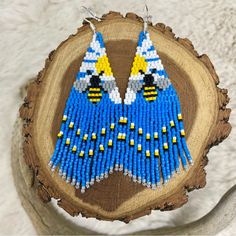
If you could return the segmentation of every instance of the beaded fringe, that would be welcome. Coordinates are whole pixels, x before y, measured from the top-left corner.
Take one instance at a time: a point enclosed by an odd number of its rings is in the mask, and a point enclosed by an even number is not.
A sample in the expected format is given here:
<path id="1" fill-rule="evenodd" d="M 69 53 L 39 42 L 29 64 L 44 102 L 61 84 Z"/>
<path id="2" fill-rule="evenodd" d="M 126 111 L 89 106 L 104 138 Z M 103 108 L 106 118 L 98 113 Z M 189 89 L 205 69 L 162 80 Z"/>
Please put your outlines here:
<path id="1" fill-rule="evenodd" d="M 188 164 L 192 164 L 192 159 L 186 144 L 185 134 L 178 96 L 168 77 L 154 48 L 147 32 L 141 32 L 135 57 L 123 105 L 121 102 L 121 98 L 112 73 L 101 34 L 96 32 L 87 51 L 76 80 L 67 101 L 55 150 L 49 164 L 53 172 L 58 167 L 60 176 L 83 192 L 97 181 L 98 182 L 105 178 L 114 171 L 121 171 L 132 178 L 134 182 L 138 182 L 153 189 L 167 182 L 175 173 L 180 171 L 180 164 L 187 170 Z"/>

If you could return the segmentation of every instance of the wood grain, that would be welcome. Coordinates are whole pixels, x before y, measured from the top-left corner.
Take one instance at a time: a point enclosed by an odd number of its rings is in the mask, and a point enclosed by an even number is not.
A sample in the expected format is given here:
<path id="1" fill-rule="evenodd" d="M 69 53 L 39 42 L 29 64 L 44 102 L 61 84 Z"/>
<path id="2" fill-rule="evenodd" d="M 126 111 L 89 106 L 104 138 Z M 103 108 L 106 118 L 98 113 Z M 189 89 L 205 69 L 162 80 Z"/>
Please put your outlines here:
<path id="1" fill-rule="evenodd" d="M 179 95 L 184 119 L 188 145 L 195 163 L 187 172 L 183 171 L 162 188 L 155 191 L 146 188 L 132 182 L 121 174 L 115 173 L 106 180 L 96 184 L 83 195 L 76 193 L 74 187 L 68 185 L 56 174 L 51 174 L 47 164 L 54 150 L 56 135 L 59 130 L 61 120 L 66 100 L 87 47 L 93 33 L 85 23 L 75 35 L 71 36 L 49 55 L 44 68 L 39 74 L 36 80 L 30 84 L 25 102 L 20 109 L 20 115 L 24 123 L 22 133 L 25 139 L 23 146 L 24 156 L 26 162 L 34 172 L 38 183 L 38 191 L 40 198 L 46 203 L 52 198 L 58 199 L 58 205 L 74 216 L 80 213 L 85 216 L 108 220 L 121 220 L 127 222 L 133 219 L 150 213 L 152 209 L 170 210 L 181 206 L 187 202 L 186 190 L 188 191 L 204 187 L 206 182 L 204 167 L 207 163 L 206 155 L 212 145 L 216 145 L 229 135 L 231 127 L 228 121 L 230 110 L 226 106 L 229 100 L 227 90 L 218 88 L 219 79 L 207 55 L 200 55 L 195 51 L 191 42 L 187 39 L 176 38 L 170 27 L 160 24 L 149 26 L 150 35 L 173 84 Z M 142 19 L 133 13 L 129 13 L 124 17 L 118 13 L 112 12 L 103 16 L 102 22 L 95 22 L 98 31 L 103 34 L 109 59 L 120 90 L 123 96 L 127 86 L 128 78 L 137 43 L 139 33 L 142 29 Z"/>

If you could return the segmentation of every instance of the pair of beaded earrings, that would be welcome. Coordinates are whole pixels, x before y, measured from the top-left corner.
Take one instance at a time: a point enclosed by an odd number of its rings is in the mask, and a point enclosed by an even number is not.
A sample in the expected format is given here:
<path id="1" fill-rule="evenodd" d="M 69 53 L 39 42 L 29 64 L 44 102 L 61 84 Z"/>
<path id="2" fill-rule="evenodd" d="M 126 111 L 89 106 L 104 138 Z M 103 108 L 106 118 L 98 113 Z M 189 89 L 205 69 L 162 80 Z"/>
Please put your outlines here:
<path id="1" fill-rule="evenodd" d="M 131 177 L 134 182 L 138 182 L 154 190 L 159 186 L 168 182 L 175 173 L 180 171 L 180 163 L 187 170 L 188 164 L 192 164 L 192 159 L 186 144 L 185 134 L 178 96 L 170 81 L 150 38 L 147 28 L 147 24 L 149 17 L 148 13 L 144 22 L 144 29 L 140 34 L 126 93 L 123 104 L 114 76 L 111 69 L 101 32 L 95 32 L 95 27 L 89 20 L 85 19 L 90 25 L 94 32 L 92 40 L 88 48 L 67 101 L 62 120 L 61 128 L 53 155 L 49 163 L 53 172 L 59 166 L 59 175 L 69 183 L 83 192 L 97 181 L 98 182 L 105 178 L 115 170 Z M 99 20 L 90 10 L 93 18 Z"/>

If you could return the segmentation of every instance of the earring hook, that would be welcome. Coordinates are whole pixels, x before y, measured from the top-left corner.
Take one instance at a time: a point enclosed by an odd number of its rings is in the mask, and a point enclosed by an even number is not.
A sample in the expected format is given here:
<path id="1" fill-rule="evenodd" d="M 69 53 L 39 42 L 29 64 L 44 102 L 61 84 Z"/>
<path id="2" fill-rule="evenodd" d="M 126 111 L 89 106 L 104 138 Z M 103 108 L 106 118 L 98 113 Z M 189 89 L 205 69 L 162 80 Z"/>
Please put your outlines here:
<path id="1" fill-rule="evenodd" d="M 148 31 L 147 30 L 148 24 L 151 20 L 152 16 L 148 14 L 150 13 L 149 12 L 147 4 L 145 4 L 144 11 L 146 11 L 146 14 L 143 19 L 144 19 L 144 32 Z"/>
<path id="2" fill-rule="evenodd" d="M 96 15 L 91 9 L 84 6 L 81 7 L 88 12 L 91 16 L 93 18 L 98 21 L 101 21 L 101 18 L 97 17 Z"/>
<path id="3" fill-rule="evenodd" d="M 89 20 L 85 18 L 84 17 L 84 21 L 88 22 L 90 26 L 90 27 L 94 33 L 96 33 L 96 29 L 94 24 Z"/>
<path id="4" fill-rule="evenodd" d="M 84 6 L 81 7 L 88 12 L 91 16 L 92 18 L 98 21 L 100 21 L 102 20 L 98 17 L 96 15 L 92 10 Z M 94 24 L 89 20 L 86 18 L 84 18 L 84 21 L 88 22 L 90 26 L 90 28 L 94 31 L 92 32 L 96 33 L 96 28 Z"/>

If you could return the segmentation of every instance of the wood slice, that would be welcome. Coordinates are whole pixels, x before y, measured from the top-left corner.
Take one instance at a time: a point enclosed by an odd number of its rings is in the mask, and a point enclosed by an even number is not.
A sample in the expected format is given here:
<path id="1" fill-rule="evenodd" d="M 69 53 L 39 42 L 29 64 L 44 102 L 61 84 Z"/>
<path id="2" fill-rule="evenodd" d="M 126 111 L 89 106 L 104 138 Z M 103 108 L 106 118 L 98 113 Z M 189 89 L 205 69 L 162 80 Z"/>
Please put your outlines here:
<path id="1" fill-rule="evenodd" d="M 132 182 L 128 176 L 124 176 L 120 173 L 114 173 L 107 179 L 95 184 L 84 194 L 75 191 L 74 187 L 64 182 L 56 173 L 52 174 L 47 164 L 54 150 L 57 134 L 59 130 L 66 101 L 86 50 L 92 37 L 92 31 L 85 22 L 75 35 L 70 36 L 66 41 L 62 42 L 56 50 L 51 53 L 46 61 L 45 67 L 39 74 L 36 80 L 31 83 L 28 88 L 28 93 L 24 103 L 20 109 L 20 116 L 24 123 L 22 133 L 25 140 L 23 147 L 24 157 L 28 166 L 34 171 L 39 196 L 44 202 L 48 202 L 52 198 L 58 199 L 58 204 L 74 217 L 80 213 L 84 216 L 107 220 L 119 220 L 127 222 L 133 219 L 150 213 L 152 209 L 171 210 L 179 207 L 186 203 L 188 198 L 186 192 L 204 187 L 206 183 L 204 167 L 207 163 L 206 155 L 212 145 L 216 145 L 229 135 L 231 127 L 228 121 L 230 110 L 226 106 L 229 100 L 226 90 L 217 87 L 219 80 L 212 64 L 206 55 L 200 55 L 195 51 L 191 42 L 187 39 L 176 38 L 170 27 L 161 24 L 149 25 L 150 36 L 170 78 L 179 95 L 184 119 L 188 145 L 195 164 L 186 172 L 182 170 L 181 174 L 177 175 L 165 186 L 155 191 L 148 189 L 137 183 Z M 126 89 L 139 34 L 143 26 L 142 19 L 133 13 L 129 13 L 124 17 L 118 13 L 112 12 L 103 16 L 102 22 L 93 21 L 98 31 L 103 34 L 109 60 L 119 88 L 123 97 Z"/>

